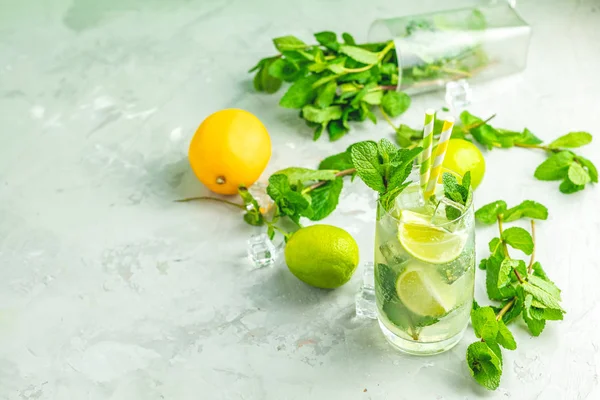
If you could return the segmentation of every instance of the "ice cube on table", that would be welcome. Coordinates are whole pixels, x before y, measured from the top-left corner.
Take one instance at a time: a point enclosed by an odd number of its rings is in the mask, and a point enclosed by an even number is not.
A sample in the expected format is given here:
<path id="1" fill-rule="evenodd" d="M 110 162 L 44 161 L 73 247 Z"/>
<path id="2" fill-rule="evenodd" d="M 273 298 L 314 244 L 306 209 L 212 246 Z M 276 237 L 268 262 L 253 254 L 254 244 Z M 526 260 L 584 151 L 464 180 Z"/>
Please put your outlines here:
<path id="1" fill-rule="evenodd" d="M 363 271 L 363 282 L 355 298 L 356 315 L 360 318 L 377 319 L 375 291 L 374 284 L 374 264 L 370 262 L 364 264 Z"/>
<path id="2" fill-rule="evenodd" d="M 282 240 L 276 244 L 271 241 L 266 233 L 259 233 L 251 236 L 247 243 L 247 251 L 248 259 L 251 264 L 251 269 L 256 269 L 274 266 L 281 258 L 284 241 Z"/>
<path id="3" fill-rule="evenodd" d="M 266 188 L 267 190 L 267 185 L 263 183 L 257 182 L 248 188 L 248 192 L 256 199 L 260 209 L 259 211 L 264 215 L 268 214 L 272 210 L 274 201 L 271 198 L 267 193 Z"/>
<path id="4" fill-rule="evenodd" d="M 471 104 L 472 92 L 468 82 L 464 79 L 459 79 L 461 80 L 447 82 L 446 87 L 445 100 L 448 107 L 453 113 L 458 115 L 464 108 Z"/>

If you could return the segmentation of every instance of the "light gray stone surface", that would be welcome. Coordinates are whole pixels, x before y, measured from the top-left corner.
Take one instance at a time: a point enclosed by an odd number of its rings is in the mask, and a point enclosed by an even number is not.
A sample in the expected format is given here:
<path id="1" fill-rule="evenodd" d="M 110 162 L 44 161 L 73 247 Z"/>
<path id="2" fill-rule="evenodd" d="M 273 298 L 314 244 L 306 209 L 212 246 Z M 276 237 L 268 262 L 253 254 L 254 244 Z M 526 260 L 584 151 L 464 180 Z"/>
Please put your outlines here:
<path id="1" fill-rule="evenodd" d="M 442 3 L 374 0 L 316 1 L 187 1 L 95 0 L 1 1 L 0 6 L 0 399 L 152 400 L 159 399 L 598 399 L 600 292 L 600 192 L 597 187 L 571 196 L 559 195 L 557 184 L 535 181 L 531 175 L 544 154 L 520 149 L 489 152 L 487 177 L 476 195 L 478 205 L 501 197 L 512 204 L 530 198 L 546 203 L 551 218 L 538 226 L 538 258 L 563 290 L 566 321 L 550 324 L 540 338 L 532 338 L 520 323 L 513 328 L 520 348 L 505 354 L 505 370 L 499 390 L 489 393 L 472 382 L 464 361 L 465 348 L 474 339 L 471 329 L 453 351 L 431 358 L 408 357 L 394 352 L 385 342 L 375 323 L 354 318 L 354 295 L 360 283 L 360 270 L 346 286 L 334 291 L 313 290 L 294 278 L 284 266 L 250 272 L 245 257 L 247 239 L 254 229 L 244 224 L 239 213 L 219 204 L 176 204 L 173 199 L 207 193 L 190 171 L 186 157 L 188 142 L 198 124 L 211 112 L 226 107 L 246 108 L 261 118 L 272 135 L 274 153 L 265 175 L 287 165 L 314 167 L 322 157 L 341 150 L 354 141 L 391 135 L 385 124 L 355 126 L 350 135 L 335 143 L 311 141 L 311 134 L 294 112 L 276 107 L 280 95 L 255 94 L 246 70 L 260 58 L 272 52 L 271 37 L 290 33 L 309 39 L 311 32 L 327 29 L 351 31 L 364 40 L 371 20 L 441 7 Z M 485 115 L 497 113 L 496 124 L 517 129 L 526 126 L 546 140 L 575 129 L 596 132 L 596 141 L 582 153 L 600 163 L 600 78 L 600 3 L 596 1 L 527 1 L 520 5 L 521 14 L 535 27 L 528 67 L 524 73 L 475 87 L 473 112 Z M 347 184 L 339 207 L 326 222 L 346 228 L 359 242 L 363 261 L 371 260 L 374 210 L 372 196 L 361 183 Z M 443 93 L 418 97 L 403 121 L 418 124 L 425 108 L 442 106 Z M 486 255 L 486 243 L 496 229 L 478 229 L 478 255 Z M 483 273 L 478 274 L 476 296 L 485 300 Z"/>

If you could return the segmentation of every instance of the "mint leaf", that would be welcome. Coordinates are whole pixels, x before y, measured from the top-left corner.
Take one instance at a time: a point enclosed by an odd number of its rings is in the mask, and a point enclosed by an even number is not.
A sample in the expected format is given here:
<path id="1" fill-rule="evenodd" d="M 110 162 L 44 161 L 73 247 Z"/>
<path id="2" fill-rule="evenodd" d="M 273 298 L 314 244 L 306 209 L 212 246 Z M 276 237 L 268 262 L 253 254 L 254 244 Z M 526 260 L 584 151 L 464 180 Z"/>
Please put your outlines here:
<path id="1" fill-rule="evenodd" d="M 340 45 L 337 41 L 337 37 L 336 33 L 329 31 L 322 31 L 324 32 L 315 33 L 314 35 L 317 41 L 322 45 L 332 50 L 337 51 Z"/>
<path id="2" fill-rule="evenodd" d="M 514 297 L 515 293 L 515 289 L 510 285 L 503 287 L 499 287 L 498 282 L 500 267 L 504 259 L 501 248 L 496 253 L 492 254 L 487 260 L 486 265 L 486 290 L 489 298 L 493 300 L 502 300 Z"/>
<path id="3" fill-rule="evenodd" d="M 375 281 L 377 286 L 380 290 L 376 293 L 379 299 L 379 304 L 395 301 L 399 302 L 399 298 L 396 289 L 395 285 L 396 279 L 396 275 L 392 269 L 388 266 L 386 264 L 378 263 L 375 268 Z"/>
<path id="4" fill-rule="evenodd" d="M 552 149 L 563 148 L 574 148 L 583 146 L 589 144 L 592 140 L 592 135 L 587 132 L 572 132 L 560 137 L 549 144 L 548 147 Z"/>
<path id="5" fill-rule="evenodd" d="M 377 145 L 374 141 L 365 141 L 354 144 L 351 148 L 351 156 L 352 162 L 356 169 L 358 175 L 364 183 L 372 189 L 380 193 L 385 193 L 386 187 L 383 178 L 383 172 L 379 160 Z"/>
<path id="6" fill-rule="evenodd" d="M 350 151 L 351 145 L 346 151 L 328 157 L 323 160 L 319 165 L 319 169 L 339 170 L 338 171 L 354 168 L 354 166 L 352 163 Z"/>
<path id="7" fill-rule="evenodd" d="M 539 262 L 535 262 L 532 266 L 533 271 L 533 275 L 534 275 L 546 281 L 551 282 L 552 282 L 548 277 L 544 270 Z"/>
<path id="8" fill-rule="evenodd" d="M 545 323 L 546 323 L 544 319 L 539 319 L 535 318 L 536 314 L 535 312 L 531 313 L 533 308 L 531 305 L 533 298 L 531 294 L 527 294 L 525 299 L 522 316 L 530 331 L 534 336 L 539 336 L 545 327 Z"/>
<path id="9" fill-rule="evenodd" d="M 482 207 L 475 212 L 476 219 L 482 223 L 487 224 L 492 224 L 497 222 L 498 215 L 502 214 L 506 211 L 507 207 L 506 202 L 500 200 L 488 204 Z"/>
<path id="10" fill-rule="evenodd" d="M 545 291 L 555 298 L 560 301 L 561 299 L 561 290 L 552 282 L 536 276 L 531 274 L 528 279 L 529 283 Z"/>
<path id="11" fill-rule="evenodd" d="M 260 211 L 260 207 L 257 201 L 248 190 L 245 186 L 241 186 L 238 188 L 238 192 L 243 201 L 247 211 L 246 212 L 243 217 L 246 222 L 251 225 L 256 226 L 260 226 L 264 225 L 264 218 Z"/>
<path id="12" fill-rule="evenodd" d="M 522 133 L 520 137 L 515 140 L 515 143 L 526 144 L 534 145 L 543 143 L 543 141 L 533 134 L 529 129 L 525 128 Z"/>
<path id="13" fill-rule="evenodd" d="M 377 90 L 367 93 L 362 99 L 362 101 L 368 104 L 373 105 L 378 105 L 382 102 L 383 93 L 381 90 Z"/>
<path id="14" fill-rule="evenodd" d="M 313 89 L 312 86 L 318 78 L 316 75 L 310 75 L 299 79 L 290 86 L 280 100 L 279 105 L 285 108 L 301 108 L 310 103 L 314 100 L 316 93 Z"/>
<path id="15" fill-rule="evenodd" d="M 293 36 L 282 36 L 284 37 L 273 38 L 273 42 L 275 46 L 280 52 L 292 50 L 300 50 L 304 49 L 309 46 L 305 43 L 297 38 Z"/>
<path id="16" fill-rule="evenodd" d="M 316 105 L 321 108 L 325 108 L 331 105 L 335 97 L 337 86 L 336 81 L 331 81 L 324 85 L 319 88 L 317 97 L 315 101 Z M 333 119 L 338 119 L 336 118 L 330 118 Z"/>
<path id="17" fill-rule="evenodd" d="M 475 334 L 479 338 L 481 338 L 487 342 L 495 342 L 498 331 L 498 325 L 495 314 L 492 308 L 488 306 L 471 310 L 471 321 Z"/>
<path id="18" fill-rule="evenodd" d="M 560 300 L 549 293 L 545 290 L 534 285 L 529 282 L 522 283 L 522 286 L 524 291 L 532 296 L 532 300 L 535 299 L 541 303 L 545 306 L 549 308 L 556 309 L 564 311 L 560 305 Z"/>
<path id="19" fill-rule="evenodd" d="M 313 137 L 313 141 L 315 141 L 319 139 L 323 132 L 325 128 L 325 125 L 323 124 L 319 124 L 321 125 L 316 126 Z"/>
<path id="20" fill-rule="evenodd" d="M 273 57 L 265 57 L 267 58 L 260 59 L 257 64 L 253 66 L 250 70 L 248 70 L 249 73 L 252 72 L 256 71 L 262 67 L 266 62 L 271 60 L 275 58 Z"/>
<path id="21" fill-rule="evenodd" d="M 292 82 L 299 78 L 303 74 L 302 70 L 298 66 L 298 65 L 286 59 L 278 58 L 271 63 L 268 68 L 268 72 L 271 76 L 282 80 L 288 82 Z"/>
<path id="22" fill-rule="evenodd" d="M 548 216 L 548 212 L 547 208 L 543 205 L 534 201 L 529 200 L 525 200 L 520 204 L 505 211 L 503 215 L 503 221 L 507 222 L 511 222 L 517 220 L 521 218 L 530 218 L 542 220 L 546 220 Z"/>
<path id="23" fill-rule="evenodd" d="M 314 170 L 306 168 L 296 167 L 290 167 L 278 171 L 274 174 L 279 174 L 287 176 L 289 183 L 295 185 L 306 182 L 311 181 L 328 180 L 332 180 L 336 179 L 336 172 L 333 170 Z"/>
<path id="24" fill-rule="evenodd" d="M 398 149 L 391 159 L 390 161 L 391 167 L 389 171 L 389 175 L 387 178 L 388 184 L 388 188 L 396 188 L 404 184 L 411 172 L 413 163 L 416 158 L 423 150 L 420 146 L 412 149 Z"/>
<path id="25" fill-rule="evenodd" d="M 346 32 L 345 32 L 342 34 L 343 42 L 349 45 L 355 45 L 356 43 L 352 35 Z"/>
<path id="26" fill-rule="evenodd" d="M 327 122 L 331 120 L 339 119 L 342 115 L 342 110 L 340 106 L 331 106 L 321 109 L 316 107 L 312 105 L 307 105 L 302 108 L 302 116 L 307 120 L 313 122 L 322 124 Z"/>
<path id="27" fill-rule="evenodd" d="M 398 150 L 396 146 L 387 139 L 383 138 L 377 143 L 377 148 L 380 155 L 382 159 L 384 164 L 390 164 L 391 158 L 395 155 Z"/>
<path id="28" fill-rule="evenodd" d="M 574 185 L 578 186 L 582 186 L 590 182 L 591 178 L 587 171 L 577 162 L 573 162 L 569 167 L 568 172 L 568 178 Z"/>
<path id="29" fill-rule="evenodd" d="M 457 180 L 455 176 L 449 173 L 445 172 L 442 175 L 442 179 L 445 196 L 451 200 L 461 204 L 463 203 L 463 196 L 458 188 L 462 186 L 459 185 Z"/>
<path id="30" fill-rule="evenodd" d="M 274 59 L 267 59 L 260 67 L 253 80 L 254 88 L 258 91 L 263 91 L 270 94 L 275 92 L 281 87 L 282 81 L 278 78 L 273 76 L 269 73 L 270 67 L 276 60 Z"/>
<path id="31" fill-rule="evenodd" d="M 564 194 L 571 194 L 582 190 L 586 187 L 583 185 L 577 185 L 572 182 L 567 176 L 561 184 L 560 183 L 559 190 Z"/>
<path id="32" fill-rule="evenodd" d="M 559 180 L 565 178 L 568 172 L 569 166 L 574 162 L 574 154 L 569 151 L 562 151 L 552 155 L 536 168 L 534 175 L 537 179 L 546 181 Z"/>
<path id="33" fill-rule="evenodd" d="M 502 262 L 499 269 L 497 282 L 498 288 L 502 288 L 510 283 L 511 281 L 510 277 L 513 270 L 518 268 L 520 263 L 525 263 L 520 260 L 513 260 L 509 258 L 505 258 Z"/>
<path id="34" fill-rule="evenodd" d="M 507 312 L 503 315 L 502 320 L 505 324 L 507 324 L 516 318 L 522 313 L 523 307 L 523 302 L 521 298 L 522 297 L 517 296 L 517 298 L 514 303 Z M 503 303 L 501 308 L 505 306 L 510 300 L 507 300 L 507 301 Z"/>
<path id="35" fill-rule="evenodd" d="M 500 359 L 492 349 L 484 342 L 475 342 L 468 347 L 466 356 L 469 369 L 471 374 L 479 384 L 490 390 L 494 390 L 498 388 L 502 371 L 502 363 Z"/>
<path id="36" fill-rule="evenodd" d="M 422 132 L 411 128 L 405 124 L 401 124 L 396 131 L 396 140 L 399 146 L 404 148 L 411 146 L 413 142 L 413 138 L 418 138 L 422 136 Z"/>
<path id="37" fill-rule="evenodd" d="M 333 120 L 335 121 L 330 121 L 327 126 L 328 133 L 329 135 L 330 141 L 335 141 L 344 136 L 348 131 L 348 129 L 344 127 L 342 120 Z"/>
<path id="38" fill-rule="evenodd" d="M 339 198 L 343 185 L 343 179 L 339 177 L 319 187 L 312 190 L 309 194 L 311 198 L 310 207 L 310 212 L 306 214 L 311 221 L 319 221 L 326 217 L 334 211 L 338 204 Z"/>
<path id="39" fill-rule="evenodd" d="M 591 180 L 591 182 L 598 183 L 598 172 L 594 164 L 589 160 L 581 156 L 576 156 L 575 159 L 578 162 L 585 168 L 586 168 Z"/>
<path id="40" fill-rule="evenodd" d="M 300 193 L 292 190 L 287 176 L 280 174 L 274 174 L 269 179 L 269 184 L 267 188 L 267 193 L 273 200 L 277 206 L 281 215 L 288 215 L 294 222 L 298 223 L 301 213 L 309 207 L 309 201 Z"/>
<path id="41" fill-rule="evenodd" d="M 518 227 L 512 227 L 507 229 L 502 232 L 502 240 L 509 245 L 514 248 L 522 251 L 529 256 L 533 251 L 534 245 L 531 235 L 525 229 Z"/>
<path id="42" fill-rule="evenodd" d="M 402 114 L 410 107 L 411 101 L 410 97 L 406 93 L 402 92 L 390 91 L 386 91 L 381 100 L 381 104 L 384 110 L 389 116 L 394 117 L 398 116 Z"/>
<path id="43" fill-rule="evenodd" d="M 544 329 L 545 327 L 546 321 L 542 319 L 543 320 L 536 319 L 529 317 L 525 317 L 523 318 L 529 330 L 533 336 L 539 336 Z"/>
<path id="44" fill-rule="evenodd" d="M 339 50 L 340 52 L 361 63 L 369 65 L 371 64 L 375 64 L 379 61 L 378 54 L 369 51 L 361 48 L 350 45 L 345 44 L 340 46 Z"/>
<path id="45" fill-rule="evenodd" d="M 543 319 L 548 320 L 563 320 L 563 316 L 564 312 L 562 310 L 547 308 L 545 308 L 542 313 Z"/>
<path id="46" fill-rule="evenodd" d="M 496 237 L 492 239 L 488 244 L 489 251 L 492 253 L 495 253 L 500 247 L 502 243 L 502 241 L 497 237 Z"/>
<path id="47" fill-rule="evenodd" d="M 515 340 L 514 337 L 503 321 L 504 320 L 498 320 L 498 333 L 496 338 L 496 342 L 503 347 L 509 350 L 514 350 L 518 347 Z"/>

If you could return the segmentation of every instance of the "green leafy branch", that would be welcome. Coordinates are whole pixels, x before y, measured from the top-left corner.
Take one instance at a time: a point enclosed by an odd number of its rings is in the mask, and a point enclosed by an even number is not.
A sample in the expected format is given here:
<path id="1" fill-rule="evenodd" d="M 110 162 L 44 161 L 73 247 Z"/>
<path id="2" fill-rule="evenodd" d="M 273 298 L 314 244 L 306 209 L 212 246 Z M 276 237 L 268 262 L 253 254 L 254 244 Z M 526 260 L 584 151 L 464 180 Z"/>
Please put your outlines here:
<path id="1" fill-rule="evenodd" d="M 588 159 L 575 153 L 570 149 L 582 147 L 592 142 L 592 137 L 591 133 L 579 131 L 568 133 L 547 144 L 543 144 L 543 141 L 526 128 L 521 131 L 516 131 L 493 127 L 489 122 L 494 118 L 495 114 L 485 119 L 475 116 L 467 111 L 463 111 L 460 116 L 461 123 L 454 126 L 451 138 L 459 138 L 477 142 L 489 150 L 497 148 L 508 148 L 517 147 L 526 149 L 543 150 L 549 157 L 537 167 L 534 173 L 534 177 L 543 181 L 549 181 L 562 180 L 558 190 L 565 194 L 570 194 L 584 189 L 588 183 L 598 183 L 598 172 L 596 166 Z M 395 131 L 397 143 L 402 147 L 409 148 L 416 146 L 422 139 L 422 130 L 413 129 L 405 125 L 395 126 L 391 120 L 389 122 Z M 441 123 L 437 121 L 434 130 L 434 137 L 438 137 L 441 131 Z"/>
<path id="2" fill-rule="evenodd" d="M 476 335 L 481 340 L 470 345 L 467 350 L 467 363 L 474 379 L 483 386 L 491 390 L 498 388 L 502 371 L 502 355 L 500 346 L 513 351 L 517 347 L 512 332 L 505 326 L 521 315 L 532 335 L 537 336 L 542 332 L 548 320 L 562 320 L 565 312 L 561 305 L 560 289 L 549 279 L 539 262 L 535 260 L 535 219 L 546 220 L 548 215 L 547 207 L 529 199 L 512 208 L 508 208 L 505 202 L 500 200 L 481 207 L 474 215 L 481 224 L 498 224 L 499 236 L 492 239 L 489 243 L 490 256 L 480 261 L 480 268 L 486 270 L 486 289 L 489 299 L 501 302 L 499 307 L 492 306 L 480 307 L 475 302 L 471 315 L 471 321 Z M 531 234 L 525 229 L 518 227 L 503 228 L 505 223 L 512 222 L 524 218 L 531 218 Z M 529 262 L 512 258 L 509 253 L 509 246 L 530 256 Z"/>
<path id="3" fill-rule="evenodd" d="M 581 147 L 592 142 L 592 135 L 587 132 L 570 132 L 558 138 L 546 145 L 530 131 L 526 128 L 521 132 L 492 127 L 488 122 L 492 117 L 485 121 L 465 111 L 461 115 L 460 119 L 466 127 L 457 127 L 464 136 L 472 138 L 490 150 L 494 148 L 502 148 L 519 147 L 529 149 L 544 150 L 549 157 L 536 168 L 534 175 L 537 179 L 546 181 L 563 180 L 558 189 L 565 194 L 570 194 L 584 189 L 587 183 L 598 183 L 598 172 L 594 164 L 589 160 L 568 149 Z M 468 126 L 479 123 L 475 128 Z"/>

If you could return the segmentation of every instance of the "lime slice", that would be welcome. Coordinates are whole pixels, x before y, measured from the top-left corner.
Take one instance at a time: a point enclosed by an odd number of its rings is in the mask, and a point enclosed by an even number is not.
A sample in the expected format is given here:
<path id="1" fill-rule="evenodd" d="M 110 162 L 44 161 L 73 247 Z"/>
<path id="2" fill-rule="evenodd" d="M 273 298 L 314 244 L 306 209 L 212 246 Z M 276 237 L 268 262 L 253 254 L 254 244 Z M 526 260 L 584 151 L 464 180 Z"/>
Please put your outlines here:
<path id="1" fill-rule="evenodd" d="M 433 267 L 413 262 L 400 274 L 396 283 L 396 291 L 402 303 L 412 312 L 420 316 L 439 317 L 449 312 L 454 306 L 456 302 L 451 288 L 443 282 Z"/>
<path id="2" fill-rule="evenodd" d="M 461 253 L 466 242 L 467 236 L 465 233 L 451 233 L 441 228 L 431 225 L 427 217 L 420 214 L 404 211 L 401 216 L 401 220 L 398 227 L 398 239 L 408 253 L 419 260 L 434 264 L 441 264 L 450 262 L 458 258 Z"/>

